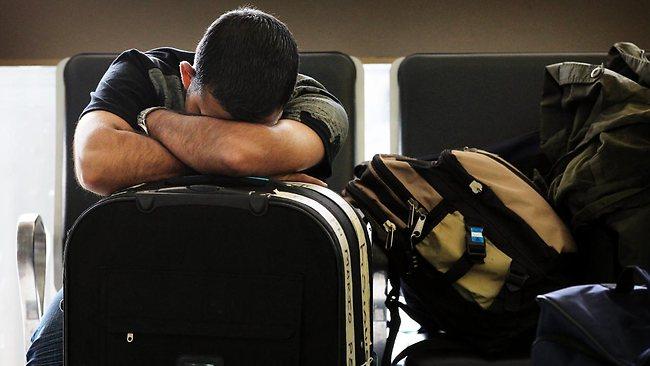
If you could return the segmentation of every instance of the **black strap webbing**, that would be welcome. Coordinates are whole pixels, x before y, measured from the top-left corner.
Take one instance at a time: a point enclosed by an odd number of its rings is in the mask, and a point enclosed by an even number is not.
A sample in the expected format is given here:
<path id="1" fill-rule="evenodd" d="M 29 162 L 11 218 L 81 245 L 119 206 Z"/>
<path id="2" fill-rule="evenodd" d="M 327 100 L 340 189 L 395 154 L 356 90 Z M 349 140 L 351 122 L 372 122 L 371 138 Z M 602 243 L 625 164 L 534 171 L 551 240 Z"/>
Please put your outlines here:
<path id="1" fill-rule="evenodd" d="M 452 284 L 456 282 L 466 274 L 471 269 L 474 264 L 469 255 L 465 252 L 462 257 L 453 264 L 442 276 L 442 277 L 447 283 Z"/>
<path id="2" fill-rule="evenodd" d="M 388 322 L 389 332 L 386 342 L 382 360 L 381 366 L 390 366 L 394 346 L 401 324 L 401 319 L 399 313 L 400 280 L 396 274 L 390 274 L 395 271 L 389 271 L 389 279 L 391 287 L 391 291 L 387 294 L 387 298 L 385 303 L 390 315 L 390 321 Z"/>

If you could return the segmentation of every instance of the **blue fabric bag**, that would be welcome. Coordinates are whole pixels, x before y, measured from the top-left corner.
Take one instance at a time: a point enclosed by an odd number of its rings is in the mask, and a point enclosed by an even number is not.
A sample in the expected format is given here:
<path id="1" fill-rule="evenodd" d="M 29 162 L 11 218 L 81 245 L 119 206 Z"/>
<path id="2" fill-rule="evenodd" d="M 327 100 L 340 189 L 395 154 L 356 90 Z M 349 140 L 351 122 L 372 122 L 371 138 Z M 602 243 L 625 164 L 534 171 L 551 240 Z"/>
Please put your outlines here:
<path id="1" fill-rule="evenodd" d="M 622 273 L 616 285 L 589 285 L 570 287 L 537 297 L 541 310 L 536 340 L 532 349 L 533 365 L 569 365 L 573 366 L 602 365 L 650 365 L 650 274 L 639 267 L 626 267 Z"/>

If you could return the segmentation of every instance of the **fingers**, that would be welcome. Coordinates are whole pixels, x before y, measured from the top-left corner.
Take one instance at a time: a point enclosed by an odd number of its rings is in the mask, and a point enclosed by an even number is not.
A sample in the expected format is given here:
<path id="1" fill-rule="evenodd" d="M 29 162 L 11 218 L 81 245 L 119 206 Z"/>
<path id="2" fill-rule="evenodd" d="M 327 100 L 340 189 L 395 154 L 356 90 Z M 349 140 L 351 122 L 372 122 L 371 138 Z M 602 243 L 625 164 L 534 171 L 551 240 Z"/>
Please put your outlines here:
<path id="1" fill-rule="evenodd" d="M 308 175 L 304 174 L 297 174 L 300 176 L 298 177 L 299 181 L 314 184 L 325 187 L 327 187 L 326 183 L 318 179 Z"/>
<path id="2" fill-rule="evenodd" d="M 294 174 L 289 174 L 273 177 L 276 179 L 283 181 L 294 181 L 315 184 L 320 186 L 327 187 L 326 183 L 318 179 L 303 173 L 292 173 Z"/>

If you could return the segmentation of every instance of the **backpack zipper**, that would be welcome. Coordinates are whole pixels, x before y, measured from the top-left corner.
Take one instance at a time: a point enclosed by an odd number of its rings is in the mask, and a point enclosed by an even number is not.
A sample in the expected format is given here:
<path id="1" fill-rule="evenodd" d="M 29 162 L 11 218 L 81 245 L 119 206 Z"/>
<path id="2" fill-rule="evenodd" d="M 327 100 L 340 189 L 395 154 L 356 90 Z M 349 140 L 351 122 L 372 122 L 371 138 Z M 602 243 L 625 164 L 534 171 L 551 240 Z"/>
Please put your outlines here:
<path id="1" fill-rule="evenodd" d="M 359 191 L 355 185 L 356 180 L 354 181 L 350 181 L 346 187 L 347 191 L 361 208 L 369 212 L 371 218 L 385 230 L 387 234 L 385 245 L 386 250 L 390 250 L 394 243 L 394 234 L 397 229 L 396 226 L 381 209 L 376 208 L 367 198 L 363 193 Z"/>
<path id="2" fill-rule="evenodd" d="M 398 180 L 395 176 L 381 159 L 379 155 L 375 155 L 371 161 L 371 165 L 377 172 L 380 177 L 388 181 L 388 185 L 392 187 L 395 194 L 404 202 L 408 202 L 409 200 L 413 200 L 419 206 L 421 205 L 417 201 L 399 179 Z"/>
<path id="3" fill-rule="evenodd" d="M 389 221 L 388 215 L 384 213 L 381 209 L 377 208 L 371 200 L 370 200 L 355 186 L 356 180 L 349 182 L 346 187 L 347 191 L 361 208 L 369 212 L 372 219 L 373 218 L 378 218 L 379 220 L 378 224 L 381 224 L 383 222 Z"/>
<path id="4" fill-rule="evenodd" d="M 369 176 L 363 176 L 360 180 L 361 184 L 375 192 L 379 200 L 392 212 L 397 216 L 403 219 L 410 216 L 409 208 L 406 205 L 381 179 L 376 172 L 373 167 L 369 167 L 366 174 Z"/>
<path id="5" fill-rule="evenodd" d="M 402 200 L 408 204 L 410 209 L 408 218 L 406 223 L 409 228 L 413 228 L 410 236 L 411 238 L 411 246 L 413 247 L 413 239 L 421 236 L 424 223 L 428 215 L 428 211 L 424 208 L 397 178 L 380 158 L 380 155 L 375 155 L 372 160 L 371 163 L 372 168 L 377 171 L 378 175 L 382 178 L 388 181 L 389 185 L 393 188 L 393 192 Z M 417 222 L 416 219 L 416 213 L 417 215 Z"/>

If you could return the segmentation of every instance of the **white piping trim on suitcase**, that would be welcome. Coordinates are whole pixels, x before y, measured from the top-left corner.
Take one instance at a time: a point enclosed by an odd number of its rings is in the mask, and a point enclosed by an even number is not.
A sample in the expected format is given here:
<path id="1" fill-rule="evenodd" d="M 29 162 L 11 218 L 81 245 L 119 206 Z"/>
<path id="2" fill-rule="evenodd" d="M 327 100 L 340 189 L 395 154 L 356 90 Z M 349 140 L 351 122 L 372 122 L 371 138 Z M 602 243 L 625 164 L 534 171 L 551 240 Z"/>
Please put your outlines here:
<path id="1" fill-rule="evenodd" d="M 372 327 L 370 317 L 371 306 L 370 275 L 368 252 L 365 227 L 350 205 L 340 196 L 331 190 L 314 184 L 293 182 L 290 185 L 298 186 L 316 191 L 333 201 L 343 210 L 350 220 L 354 228 L 359 241 L 360 270 L 361 276 L 362 310 L 364 349 L 365 360 L 371 360 L 371 343 L 372 345 L 371 333 Z"/>
<path id="2" fill-rule="evenodd" d="M 338 221 L 331 212 L 318 202 L 312 199 L 292 193 L 275 190 L 274 196 L 298 202 L 308 206 L 317 211 L 329 224 L 334 231 L 340 244 L 343 258 L 344 274 L 345 310 L 346 326 L 346 366 L 355 366 L 356 350 L 354 328 L 354 312 L 352 286 L 352 268 L 349 245 L 343 229 Z"/>

